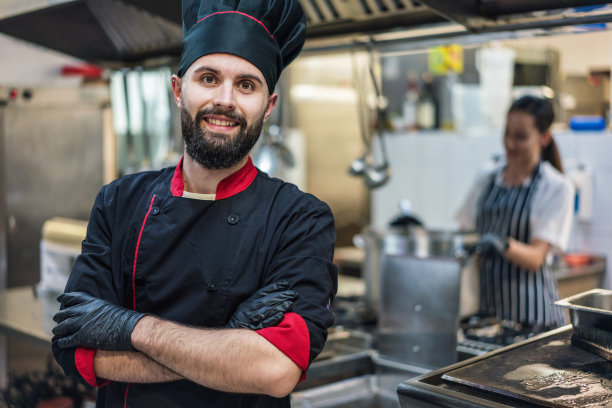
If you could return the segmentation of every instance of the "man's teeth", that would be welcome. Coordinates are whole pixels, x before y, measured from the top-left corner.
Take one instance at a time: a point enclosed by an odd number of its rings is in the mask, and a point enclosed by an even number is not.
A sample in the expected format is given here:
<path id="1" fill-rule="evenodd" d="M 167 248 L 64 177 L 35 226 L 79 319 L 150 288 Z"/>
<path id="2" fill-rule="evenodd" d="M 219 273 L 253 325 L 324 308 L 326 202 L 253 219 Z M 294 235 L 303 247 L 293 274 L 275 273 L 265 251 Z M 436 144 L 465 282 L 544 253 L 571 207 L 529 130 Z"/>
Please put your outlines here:
<path id="1" fill-rule="evenodd" d="M 234 122 L 227 121 L 215 119 L 208 119 L 208 122 L 214 125 L 221 126 L 233 126 L 234 124 Z"/>

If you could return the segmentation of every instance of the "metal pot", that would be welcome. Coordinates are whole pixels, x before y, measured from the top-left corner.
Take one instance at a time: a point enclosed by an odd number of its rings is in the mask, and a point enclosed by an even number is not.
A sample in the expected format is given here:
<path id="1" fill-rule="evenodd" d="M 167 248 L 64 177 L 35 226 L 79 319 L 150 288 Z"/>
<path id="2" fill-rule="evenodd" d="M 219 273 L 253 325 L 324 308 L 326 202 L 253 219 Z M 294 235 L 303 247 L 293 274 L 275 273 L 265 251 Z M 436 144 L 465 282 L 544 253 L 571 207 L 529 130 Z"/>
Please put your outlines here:
<path id="1" fill-rule="evenodd" d="M 380 296 L 380 271 L 384 256 L 389 255 L 399 255 L 412 256 L 420 258 L 453 258 L 462 259 L 468 256 L 464 248 L 474 244 L 478 238 L 478 234 L 453 231 L 435 230 L 427 230 L 420 226 L 413 226 L 398 228 L 391 228 L 384 232 L 380 232 L 367 228 L 360 234 L 356 235 L 352 240 L 355 246 L 366 251 L 362 269 L 362 275 L 366 286 L 365 296 L 367 305 L 374 311 L 378 313 Z"/>

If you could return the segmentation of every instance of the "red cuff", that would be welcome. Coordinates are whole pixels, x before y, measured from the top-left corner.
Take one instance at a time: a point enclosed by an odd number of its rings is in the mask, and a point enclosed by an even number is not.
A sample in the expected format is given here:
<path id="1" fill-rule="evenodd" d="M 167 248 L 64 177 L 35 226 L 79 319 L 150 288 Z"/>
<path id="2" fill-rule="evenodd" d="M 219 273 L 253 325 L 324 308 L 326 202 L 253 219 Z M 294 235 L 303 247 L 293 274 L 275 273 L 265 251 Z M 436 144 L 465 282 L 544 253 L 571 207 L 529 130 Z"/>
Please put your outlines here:
<path id="1" fill-rule="evenodd" d="M 106 381 L 99 383 L 97 378 L 95 374 L 94 365 L 94 358 L 97 350 L 90 348 L 78 347 L 75 352 L 75 364 L 80 374 L 86 382 L 90 385 L 94 387 L 102 387 L 108 384 L 111 381 Z"/>
<path id="2" fill-rule="evenodd" d="M 301 368 L 304 373 L 300 381 L 305 380 L 305 374 L 308 368 L 310 352 L 310 335 L 306 324 L 302 317 L 295 313 L 287 313 L 281 323 L 276 326 L 257 330 L 256 332 L 265 338 L 285 354 Z"/>

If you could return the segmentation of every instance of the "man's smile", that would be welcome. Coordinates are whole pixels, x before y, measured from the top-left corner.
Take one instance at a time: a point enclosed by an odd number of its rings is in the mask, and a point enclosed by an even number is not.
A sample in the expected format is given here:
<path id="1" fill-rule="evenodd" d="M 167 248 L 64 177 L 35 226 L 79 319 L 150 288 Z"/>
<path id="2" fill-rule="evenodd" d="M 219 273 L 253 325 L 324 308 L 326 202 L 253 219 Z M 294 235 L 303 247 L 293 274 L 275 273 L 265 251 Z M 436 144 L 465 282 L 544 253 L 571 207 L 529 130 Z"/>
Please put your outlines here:
<path id="1" fill-rule="evenodd" d="M 209 128 L 216 130 L 232 130 L 236 127 L 240 126 L 240 122 L 226 117 L 220 116 L 205 116 L 204 119 Z"/>

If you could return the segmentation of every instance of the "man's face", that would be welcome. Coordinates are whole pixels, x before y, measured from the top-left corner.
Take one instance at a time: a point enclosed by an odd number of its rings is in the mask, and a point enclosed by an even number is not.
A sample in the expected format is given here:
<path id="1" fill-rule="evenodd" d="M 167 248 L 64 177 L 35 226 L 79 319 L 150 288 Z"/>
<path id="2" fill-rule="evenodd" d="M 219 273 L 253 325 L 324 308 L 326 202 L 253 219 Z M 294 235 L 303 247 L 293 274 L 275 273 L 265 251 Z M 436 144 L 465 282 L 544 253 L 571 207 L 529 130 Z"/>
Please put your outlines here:
<path id="1" fill-rule="evenodd" d="M 195 61 L 182 78 L 173 77 L 173 91 L 177 100 L 177 104 L 181 110 L 181 121 L 186 153 L 203 167 L 210 169 L 228 169 L 238 164 L 249 152 L 259 138 L 263 124 L 268 118 L 277 101 L 277 94 L 268 95 L 268 87 L 260 71 L 253 65 L 244 59 L 228 54 L 211 54 L 202 57 Z"/>

